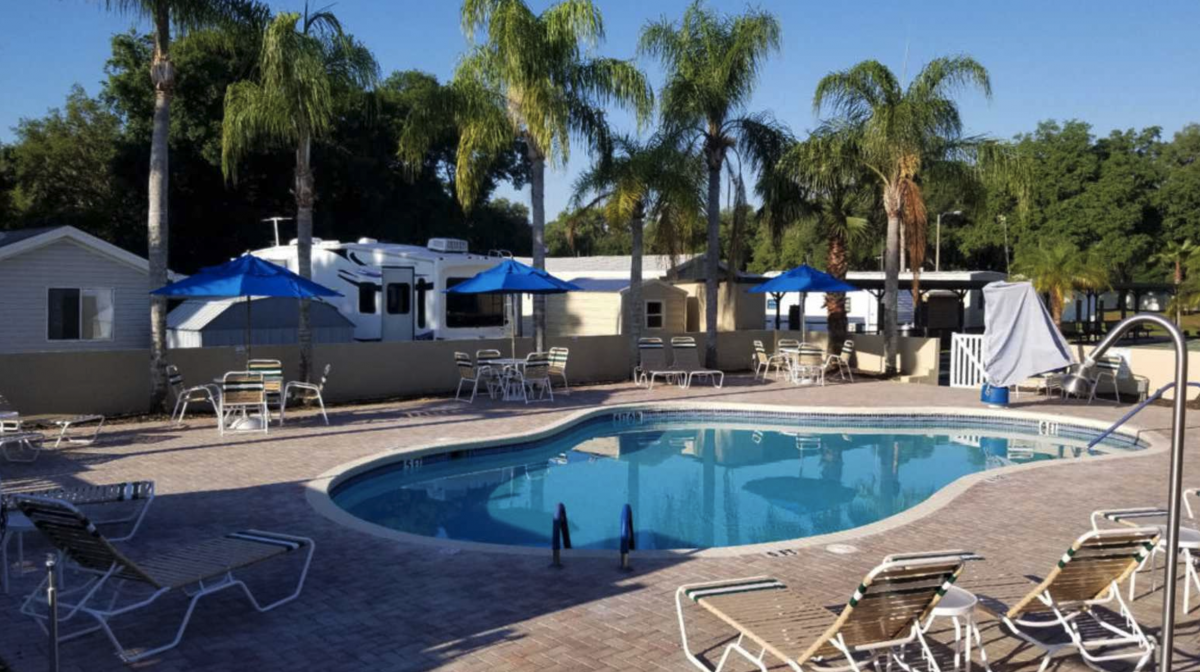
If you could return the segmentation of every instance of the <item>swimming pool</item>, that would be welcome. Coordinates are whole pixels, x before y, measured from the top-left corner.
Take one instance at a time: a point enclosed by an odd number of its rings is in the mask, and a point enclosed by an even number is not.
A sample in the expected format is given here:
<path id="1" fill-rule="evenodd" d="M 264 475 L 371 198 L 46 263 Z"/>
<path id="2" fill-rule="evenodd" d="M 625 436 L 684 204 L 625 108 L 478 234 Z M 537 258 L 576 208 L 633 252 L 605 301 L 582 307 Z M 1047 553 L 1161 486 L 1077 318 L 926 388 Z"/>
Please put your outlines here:
<path id="1" fill-rule="evenodd" d="M 376 467 L 335 483 L 330 492 L 334 504 L 358 518 L 393 530 L 436 538 L 522 546 L 549 546 L 553 513 L 560 502 L 566 506 L 574 548 L 617 548 L 620 512 L 625 503 L 632 505 L 638 549 L 716 548 L 794 539 L 843 531 L 880 521 L 917 505 L 962 476 L 1030 462 L 1083 459 L 1093 455 L 1142 449 L 1132 437 L 1117 434 L 1089 451 L 1085 446 L 1098 430 L 1068 423 L 989 416 L 876 414 L 855 416 L 790 412 L 627 410 L 596 414 L 540 439 L 495 446 L 450 449 Z"/>

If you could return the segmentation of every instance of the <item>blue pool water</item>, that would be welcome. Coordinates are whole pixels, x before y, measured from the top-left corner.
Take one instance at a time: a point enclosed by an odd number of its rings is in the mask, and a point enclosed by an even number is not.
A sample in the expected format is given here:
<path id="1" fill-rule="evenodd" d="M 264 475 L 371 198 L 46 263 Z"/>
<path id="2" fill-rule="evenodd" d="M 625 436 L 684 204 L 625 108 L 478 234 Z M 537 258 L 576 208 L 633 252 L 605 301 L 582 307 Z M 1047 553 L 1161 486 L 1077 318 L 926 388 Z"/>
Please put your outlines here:
<path id="1" fill-rule="evenodd" d="M 457 452 L 381 468 L 353 478 L 334 489 L 333 501 L 355 516 L 389 528 L 427 536 L 501 544 L 548 546 L 554 511 L 559 502 L 566 504 L 574 548 L 616 548 L 619 543 L 619 516 L 625 502 L 632 505 L 639 549 L 706 548 L 785 540 L 840 531 L 879 521 L 916 505 L 962 475 L 1031 461 L 1086 458 L 1090 454 L 1138 448 L 1125 438 L 1086 451 L 1089 432 L 1029 423 L 1004 425 L 888 418 L 808 420 L 780 415 L 757 418 L 702 418 L 676 414 L 602 417 L 582 423 L 553 437 L 517 446 Z"/>

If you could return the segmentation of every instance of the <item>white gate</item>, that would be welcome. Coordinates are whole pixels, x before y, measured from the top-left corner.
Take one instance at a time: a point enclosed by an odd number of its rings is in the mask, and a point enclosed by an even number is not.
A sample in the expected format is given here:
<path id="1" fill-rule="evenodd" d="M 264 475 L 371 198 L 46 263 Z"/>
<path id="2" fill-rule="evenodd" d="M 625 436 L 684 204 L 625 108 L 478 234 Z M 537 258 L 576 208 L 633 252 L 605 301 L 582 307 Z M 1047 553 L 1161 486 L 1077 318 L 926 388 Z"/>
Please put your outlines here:
<path id="1" fill-rule="evenodd" d="M 983 335 L 956 334 L 952 335 L 950 357 L 950 387 L 977 388 L 982 387 L 987 378 L 983 364 Z"/>

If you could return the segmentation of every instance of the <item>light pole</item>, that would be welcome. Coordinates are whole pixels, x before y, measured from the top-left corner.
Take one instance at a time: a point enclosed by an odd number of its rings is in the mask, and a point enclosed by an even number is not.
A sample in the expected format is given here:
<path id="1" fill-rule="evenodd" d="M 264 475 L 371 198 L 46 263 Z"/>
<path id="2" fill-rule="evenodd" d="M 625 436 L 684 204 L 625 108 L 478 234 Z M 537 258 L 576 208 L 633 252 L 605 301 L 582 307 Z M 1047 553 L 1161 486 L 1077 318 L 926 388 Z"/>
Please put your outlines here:
<path id="1" fill-rule="evenodd" d="M 943 215 L 958 216 L 962 216 L 962 211 L 958 210 L 947 212 L 948 213 L 939 213 L 937 217 L 935 252 L 935 272 L 940 271 L 940 242 L 941 222 Z"/>

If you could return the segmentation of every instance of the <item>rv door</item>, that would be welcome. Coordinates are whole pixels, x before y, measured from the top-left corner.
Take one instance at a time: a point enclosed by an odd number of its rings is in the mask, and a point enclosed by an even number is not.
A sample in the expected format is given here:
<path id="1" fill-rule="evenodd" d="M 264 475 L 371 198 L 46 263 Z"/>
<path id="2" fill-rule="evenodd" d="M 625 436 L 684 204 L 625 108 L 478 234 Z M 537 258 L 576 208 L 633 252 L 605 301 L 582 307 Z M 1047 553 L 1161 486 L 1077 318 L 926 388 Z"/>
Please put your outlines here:
<path id="1" fill-rule="evenodd" d="M 382 267 L 383 290 L 382 341 L 408 341 L 414 339 L 414 310 L 413 299 L 414 271 L 413 267 Z"/>

